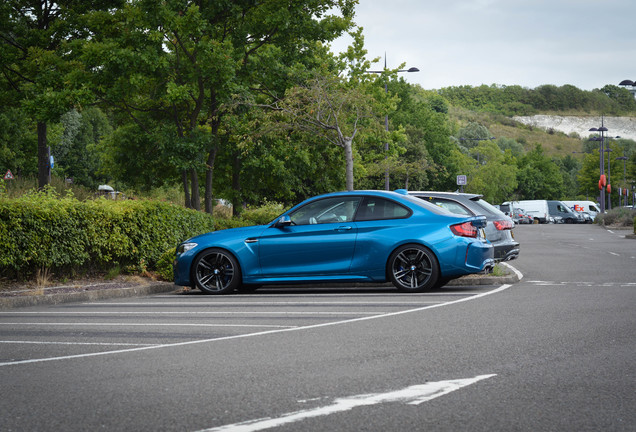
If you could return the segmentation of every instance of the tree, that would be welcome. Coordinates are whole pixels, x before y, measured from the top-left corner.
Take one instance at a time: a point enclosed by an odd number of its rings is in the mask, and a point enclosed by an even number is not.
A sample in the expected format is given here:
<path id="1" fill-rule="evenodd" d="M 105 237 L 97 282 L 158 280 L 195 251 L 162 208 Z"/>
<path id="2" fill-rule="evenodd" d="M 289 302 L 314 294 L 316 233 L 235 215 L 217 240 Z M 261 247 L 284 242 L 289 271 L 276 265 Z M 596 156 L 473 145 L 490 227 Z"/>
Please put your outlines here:
<path id="1" fill-rule="evenodd" d="M 84 48 L 84 56 L 92 72 L 92 80 L 101 101 L 127 115 L 149 138 L 146 142 L 156 151 L 165 151 L 164 157 L 172 162 L 181 172 L 187 205 L 190 190 L 192 207 L 199 208 L 199 174 L 205 173 L 205 210 L 212 213 L 214 174 L 217 158 L 222 153 L 237 154 L 232 147 L 236 143 L 224 121 L 236 112 L 235 96 L 243 94 L 269 95 L 283 92 L 293 67 L 302 68 L 304 63 L 312 60 L 315 43 L 333 40 L 349 27 L 353 11 L 354 0 L 308 0 L 298 1 L 268 0 L 260 2 L 188 2 L 184 0 L 171 0 L 160 2 L 144 0 L 130 3 L 119 10 L 104 14 L 97 14 L 92 21 L 102 30 Z M 331 11 L 340 12 L 341 16 L 332 15 Z"/>
<path id="2" fill-rule="evenodd" d="M 38 186 L 42 187 L 49 183 L 49 152 L 47 140 L 47 124 L 52 121 L 56 121 L 73 106 L 81 101 L 85 101 L 88 96 L 85 88 L 72 86 L 70 78 L 82 66 L 71 58 L 70 44 L 75 40 L 87 38 L 87 33 L 83 27 L 78 25 L 78 17 L 87 11 L 108 7 L 116 7 L 121 1 L 106 1 L 59 0 L 55 2 L 47 0 L 5 0 L 0 7 L 0 71 L 4 79 L 0 82 L 3 86 L 2 91 L 10 92 L 37 126 Z"/>
<path id="3" fill-rule="evenodd" d="M 517 193 L 519 199 L 558 199 L 562 196 L 564 191 L 563 184 L 563 178 L 557 165 L 548 157 L 544 153 L 541 145 L 537 145 L 534 149 L 518 160 L 518 165 L 519 169 L 517 177 L 518 184 Z"/>
<path id="4" fill-rule="evenodd" d="M 279 119 L 280 123 L 291 129 L 298 130 L 317 135 L 331 144 L 342 148 L 344 152 L 346 183 L 347 190 L 354 190 L 354 157 L 353 142 L 362 127 L 377 127 L 379 123 L 377 118 L 372 111 L 373 101 L 372 97 L 362 91 L 359 87 L 347 86 L 345 81 L 341 78 L 336 76 L 317 76 L 304 85 L 300 85 L 288 90 L 284 98 L 270 106 L 280 115 Z"/>
<path id="5" fill-rule="evenodd" d="M 485 200 L 492 203 L 500 203 L 509 199 L 517 186 L 517 171 L 516 160 L 512 155 L 510 151 L 502 152 L 500 148 L 492 141 L 482 141 L 475 147 L 470 150 L 473 160 L 472 166 L 468 166 L 467 174 L 469 180 L 466 189 L 467 192 L 482 194 Z M 473 162 L 477 158 L 477 163 Z"/>
<path id="6" fill-rule="evenodd" d="M 112 128 L 103 112 L 98 107 L 89 107 L 80 113 L 74 109 L 63 115 L 61 119 L 63 130 L 59 143 L 51 148 L 55 161 L 55 173 L 61 176 L 72 179 L 73 183 L 96 189 L 99 183 L 105 182 L 106 178 L 101 171 L 101 164 L 99 158 L 99 152 L 102 140 L 112 133 Z"/>

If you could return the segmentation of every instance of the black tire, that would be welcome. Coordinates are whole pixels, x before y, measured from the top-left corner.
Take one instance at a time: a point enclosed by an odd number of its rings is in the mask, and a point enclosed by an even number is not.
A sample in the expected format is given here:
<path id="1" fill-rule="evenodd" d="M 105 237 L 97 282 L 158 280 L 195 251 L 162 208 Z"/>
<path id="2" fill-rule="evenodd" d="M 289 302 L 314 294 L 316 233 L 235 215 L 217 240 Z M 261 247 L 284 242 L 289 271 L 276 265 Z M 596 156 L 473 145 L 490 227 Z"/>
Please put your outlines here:
<path id="1" fill-rule="evenodd" d="M 439 265 L 434 253 L 421 245 L 410 244 L 402 246 L 394 251 L 389 258 L 387 266 L 387 272 L 390 280 L 399 291 L 406 292 L 421 292 L 430 290 L 437 285 L 439 277 Z"/>
<path id="2" fill-rule="evenodd" d="M 235 258 L 229 253 L 221 249 L 208 249 L 199 255 L 195 260 L 193 267 L 193 278 L 197 287 L 203 292 L 209 294 L 222 294 L 231 293 L 240 286 L 242 277 L 239 265 Z"/>

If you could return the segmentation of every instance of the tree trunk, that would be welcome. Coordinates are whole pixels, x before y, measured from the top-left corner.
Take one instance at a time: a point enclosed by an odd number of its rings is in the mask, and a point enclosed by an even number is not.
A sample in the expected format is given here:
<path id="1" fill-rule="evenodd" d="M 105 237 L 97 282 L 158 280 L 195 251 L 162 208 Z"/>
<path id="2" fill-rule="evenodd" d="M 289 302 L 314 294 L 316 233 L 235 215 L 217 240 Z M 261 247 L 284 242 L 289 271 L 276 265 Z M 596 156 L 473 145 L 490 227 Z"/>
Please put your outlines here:
<path id="1" fill-rule="evenodd" d="M 353 165 L 352 139 L 350 138 L 344 138 L 344 145 L 346 164 L 346 187 L 347 191 L 352 191 L 354 188 Z"/>
<path id="2" fill-rule="evenodd" d="M 188 208 L 192 208 L 191 200 L 190 195 L 188 178 L 187 171 L 186 169 L 182 170 L 182 182 L 184 191 L 185 199 L 185 207 Z"/>
<path id="3" fill-rule="evenodd" d="M 208 154 L 207 163 L 205 186 L 205 211 L 209 214 L 213 214 L 214 204 L 212 189 L 214 174 L 214 167 L 216 156 L 218 151 L 218 147 L 219 146 L 215 145 L 212 151 Z"/>
<path id="4" fill-rule="evenodd" d="M 47 124 L 44 122 L 38 122 L 37 125 L 38 152 L 37 156 L 38 160 L 38 188 L 42 189 L 51 182 L 50 165 L 50 156 L 47 141 Z"/>
<path id="5" fill-rule="evenodd" d="M 232 183 L 233 194 L 232 197 L 232 212 L 233 216 L 238 216 L 242 209 L 242 204 L 240 190 L 240 158 L 238 153 L 234 151 L 233 158 Z"/>
<path id="6" fill-rule="evenodd" d="M 200 200 L 199 187 L 198 176 L 196 171 L 193 167 L 190 171 L 191 181 L 192 186 L 191 189 L 191 194 L 192 208 L 200 212 Z"/>

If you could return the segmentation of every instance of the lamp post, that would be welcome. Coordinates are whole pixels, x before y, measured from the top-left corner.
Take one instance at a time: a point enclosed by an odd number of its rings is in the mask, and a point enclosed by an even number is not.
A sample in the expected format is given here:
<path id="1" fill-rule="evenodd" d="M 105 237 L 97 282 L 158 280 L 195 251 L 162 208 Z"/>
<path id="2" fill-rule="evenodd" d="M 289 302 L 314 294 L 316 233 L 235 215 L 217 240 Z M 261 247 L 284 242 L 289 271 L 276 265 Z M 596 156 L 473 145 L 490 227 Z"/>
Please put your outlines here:
<path id="1" fill-rule="evenodd" d="M 599 163 L 600 171 L 600 177 L 599 181 L 600 197 L 601 213 L 605 213 L 605 185 L 603 181 L 605 179 L 604 170 L 604 132 L 607 132 L 608 130 L 604 125 L 604 120 L 602 117 L 602 123 L 601 127 L 597 128 L 592 128 L 588 130 L 591 132 L 600 132 L 600 138 L 598 137 L 592 138 L 591 140 L 600 142 L 600 147 L 599 151 L 600 157 L 600 165 Z"/>
<path id="2" fill-rule="evenodd" d="M 385 190 L 389 190 L 389 169 L 388 162 L 385 171 Z M 384 69 L 380 71 L 368 70 L 367 73 L 381 74 L 386 72 L 386 53 L 385 55 Z M 395 72 L 419 72 L 419 69 L 415 67 L 412 67 L 408 69 L 400 69 Z M 388 156 L 389 144 L 387 140 L 384 147 L 385 153 L 385 161 L 388 161 Z M 385 116 L 385 129 L 388 133 L 389 130 L 388 113 Z M 385 93 L 389 94 L 388 93 L 388 83 L 385 83 Z"/>
<path id="3" fill-rule="evenodd" d="M 620 139 L 620 135 L 615 137 L 606 137 L 607 143 L 607 148 L 603 151 L 608 152 L 607 159 L 607 191 L 608 195 L 607 202 L 607 207 L 610 211 L 612 207 L 611 198 L 611 160 L 609 153 L 613 150 L 610 148 L 610 143 L 612 139 Z"/>
<path id="4" fill-rule="evenodd" d="M 615 160 L 623 160 L 624 164 L 624 172 L 622 184 L 625 185 L 626 181 L 626 161 L 628 158 L 623 152 L 623 156 L 615 158 L 617 159 Z M 623 205 L 622 204 L 622 194 L 620 195 L 619 196 L 619 206 Z M 625 206 L 628 205 L 627 198 L 624 204 Z"/>

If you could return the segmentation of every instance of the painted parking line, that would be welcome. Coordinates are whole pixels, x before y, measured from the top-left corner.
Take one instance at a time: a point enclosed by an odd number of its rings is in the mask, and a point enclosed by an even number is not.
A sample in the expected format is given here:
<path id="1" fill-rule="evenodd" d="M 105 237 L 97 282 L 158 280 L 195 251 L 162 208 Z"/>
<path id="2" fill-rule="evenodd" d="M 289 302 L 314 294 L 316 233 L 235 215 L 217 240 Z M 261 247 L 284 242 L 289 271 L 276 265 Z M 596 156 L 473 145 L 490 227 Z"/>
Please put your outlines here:
<path id="1" fill-rule="evenodd" d="M 61 323 L 62 322 L 14 322 L 12 323 L 0 323 L 0 325 L 29 326 L 67 327 L 72 326 L 84 327 L 89 326 L 114 327 L 170 327 L 233 327 L 256 328 L 281 328 L 285 329 L 290 328 L 295 328 L 298 326 L 265 325 L 258 324 L 254 325 L 238 324 L 217 324 L 195 323 L 111 323 L 105 322 L 101 323 L 87 322 Z"/>
<path id="2" fill-rule="evenodd" d="M 32 315 L 43 316 L 84 315 L 135 316 L 148 315 L 152 316 L 171 315 L 260 315 L 330 315 L 377 315 L 379 311 L 375 311 L 360 311 L 356 312 L 342 311 L 253 311 L 173 311 L 151 312 L 137 311 L 139 312 L 107 311 L 73 312 L 14 312 L 0 313 L 0 316 L 5 315 Z"/>
<path id="3" fill-rule="evenodd" d="M 191 341 L 182 342 L 145 347 L 138 347 L 126 349 L 73 355 L 34 359 L 0 363 L 0 367 L 23 365 L 53 361 L 58 361 L 85 358 L 108 355 L 114 355 L 147 350 L 170 348 L 190 345 L 220 342 L 222 341 L 256 337 L 294 331 L 301 331 L 332 326 L 349 324 L 357 322 L 386 318 L 451 305 L 474 300 L 503 291 L 511 287 L 511 285 L 506 284 L 492 290 L 479 293 L 473 296 L 461 298 L 453 301 L 394 312 L 370 316 L 297 327 L 293 328 L 275 329 L 258 332 Z"/>
<path id="4" fill-rule="evenodd" d="M 106 342 L 72 342 L 50 341 L 15 341 L 11 340 L 3 341 L 0 340 L 0 344 L 26 344 L 49 345 L 79 345 L 102 346 L 153 346 L 158 344 L 148 344 L 126 343 L 120 343 L 114 342 L 110 343 Z"/>

